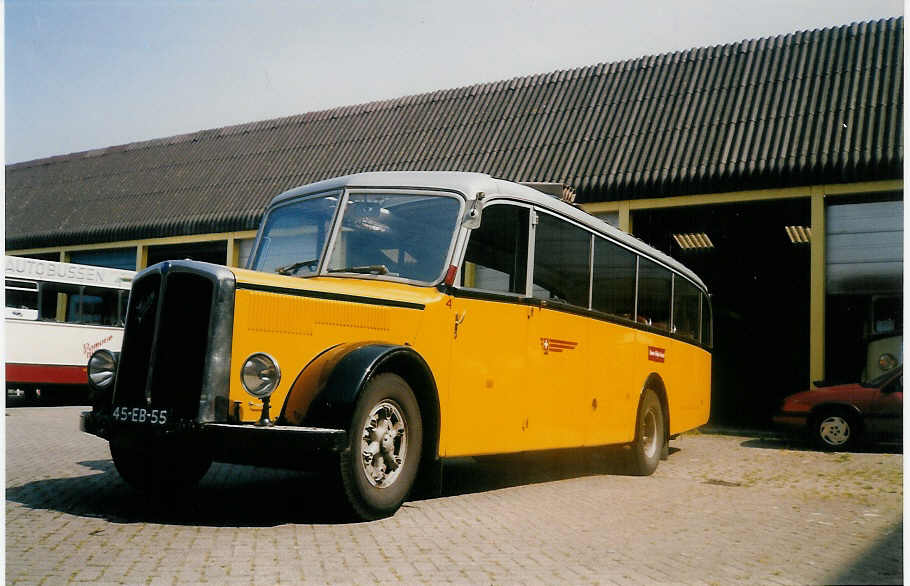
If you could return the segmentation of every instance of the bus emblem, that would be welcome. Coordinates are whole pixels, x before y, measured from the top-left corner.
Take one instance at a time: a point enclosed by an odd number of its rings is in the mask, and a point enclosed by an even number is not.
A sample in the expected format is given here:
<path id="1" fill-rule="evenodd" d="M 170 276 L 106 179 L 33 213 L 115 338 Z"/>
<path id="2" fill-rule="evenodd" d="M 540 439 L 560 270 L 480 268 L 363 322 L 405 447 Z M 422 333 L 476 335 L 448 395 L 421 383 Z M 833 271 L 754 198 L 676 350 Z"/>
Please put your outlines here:
<path id="1" fill-rule="evenodd" d="M 649 346 L 648 349 L 648 359 L 655 362 L 664 363 L 665 361 L 665 349 L 657 347 Z"/>
<path id="2" fill-rule="evenodd" d="M 578 344 L 577 342 L 562 340 L 547 338 L 541 338 L 541 346 L 545 354 L 552 352 L 561 352 L 565 350 L 572 350 L 576 348 Z"/>

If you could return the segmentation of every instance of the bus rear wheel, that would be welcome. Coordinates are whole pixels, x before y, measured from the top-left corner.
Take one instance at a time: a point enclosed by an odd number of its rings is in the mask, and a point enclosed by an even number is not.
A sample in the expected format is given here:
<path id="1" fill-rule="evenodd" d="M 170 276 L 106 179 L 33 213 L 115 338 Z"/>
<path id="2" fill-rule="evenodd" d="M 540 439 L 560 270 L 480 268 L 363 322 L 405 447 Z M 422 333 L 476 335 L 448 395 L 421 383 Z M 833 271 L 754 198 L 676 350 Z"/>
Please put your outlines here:
<path id="1" fill-rule="evenodd" d="M 665 421 L 661 403 L 656 393 L 650 389 L 646 389 L 641 398 L 638 409 L 635 439 L 633 443 L 630 461 L 632 475 L 647 476 L 652 474 L 658 466 L 666 439 Z"/>
<path id="2" fill-rule="evenodd" d="M 392 515 L 398 510 L 414 484 L 422 451 L 422 422 L 419 407 L 413 392 L 405 380 L 393 373 L 383 373 L 374 377 L 367 385 L 356 406 L 349 433 L 349 446 L 340 454 L 340 470 L 342 483 L 348 503 L 355 514 L 363 520 L 372 520 Z"/>

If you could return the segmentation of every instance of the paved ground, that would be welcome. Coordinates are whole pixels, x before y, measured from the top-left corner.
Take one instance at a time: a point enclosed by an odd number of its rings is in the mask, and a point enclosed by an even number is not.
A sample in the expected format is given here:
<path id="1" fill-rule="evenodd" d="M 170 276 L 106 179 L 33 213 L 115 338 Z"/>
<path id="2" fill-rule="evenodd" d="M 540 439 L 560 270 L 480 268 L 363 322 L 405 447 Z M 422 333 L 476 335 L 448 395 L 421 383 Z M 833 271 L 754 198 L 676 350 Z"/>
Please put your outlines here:
<path id="1" fill-rule="evenodd" d="M 616 468 L 599 454 L 523 459 L 507 463 L 457 462 L 446 469 L 443 497 L 410 502 L 390 519 L 369 523 L 348 523 L 323 504 L 327 496 L 321 477 L 296 473 L 216 464 L 197 490 L 172 507 L 149 502 L 129 489 L 114 472 L 105 441 L 77 432 L 78 406 L 7 409 L 6 579 L 8 583 L 251 583 L 308 582 L 317 583 L 446 582 L 486 584 L 527 583 L 689 583 L 712 584 L 902 583 L 902 456 L 893 449 L 836 455 L 813 452 L 797 444 L 725 435 L 690 434 L 671 443 L 673 453 L 652 478 L 638 478 L 608 473 Z"/>

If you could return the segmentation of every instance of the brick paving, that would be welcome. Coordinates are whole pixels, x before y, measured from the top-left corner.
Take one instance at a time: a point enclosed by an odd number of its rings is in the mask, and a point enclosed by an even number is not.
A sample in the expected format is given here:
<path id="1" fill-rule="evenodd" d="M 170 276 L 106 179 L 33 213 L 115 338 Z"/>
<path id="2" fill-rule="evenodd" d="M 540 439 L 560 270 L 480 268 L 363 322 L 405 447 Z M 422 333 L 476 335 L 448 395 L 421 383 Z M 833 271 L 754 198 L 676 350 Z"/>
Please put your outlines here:
<path id="1" fill-rule="evenodd" d="M 351 523 L 325 504 L 334 496 L 325 479 L 311 474 L 215 464 L 198 489 L 169 504 L 150 502 L 118 479 L 104 441 L 77 431 L 79 407 L 25 407 L 6 410 L 6 581 L 13 584 L 106 583 L 151 584 L 218 583 L 389 583 L 551 584 L 752 583 L 769 584 L 902 583 L 902 456 L 898 450 L 878 448 L 850 454 L 822 454 L 795 443 L 725 435 L 691 434 L 670 443 L 672 453 L 651 478 L 620 475 L 613 459 L 598 451 L 489 462 L 458 461 L 446 467 L 442 497 L 410 501 L 392 518 L 370 523 Z"/>

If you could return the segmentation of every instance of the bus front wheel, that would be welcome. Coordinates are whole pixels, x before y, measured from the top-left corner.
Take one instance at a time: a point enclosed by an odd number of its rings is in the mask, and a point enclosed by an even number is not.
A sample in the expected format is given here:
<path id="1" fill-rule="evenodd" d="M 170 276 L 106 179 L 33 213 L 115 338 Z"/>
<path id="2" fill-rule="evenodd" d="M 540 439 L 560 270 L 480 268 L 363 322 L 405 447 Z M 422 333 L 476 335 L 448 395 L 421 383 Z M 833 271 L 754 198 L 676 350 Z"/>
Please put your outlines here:
<path id="1" fill-rule="evenodd" d="M 349 433 L 349 444 L 340 457 L 341 480 L 348 503 L 355 513 L 364 520 L 373 520 L 394 514 L 407 496 L 416 478 L 422 447 L 422 422 L 419 407 L 413 392 L 405 380 L 393 373 L 381 373 L 370 380 L 356 406 Z"/>
<path id="2" fill-rule="evenodd" d="M 660 400 L 655 392 L 650 389 L 646 389 L 641 398 L 638 409 L 635 439 L 632 446 L 631 461 L 631 472 L 635 475 L 644 476 L 651 475 L 656 469 L 660 461 L 666 436 L 665 421 Z"/>
<path id="3" fill-rule="evenodd" d="M 207 472 L 212 463 L 212 459 L 191 449 L 187 450 L 142 449 L 122 446 L 113 441 L 109 447 L 115 467 L 122 478 L 131 486 L 141 491 L 154 494 L 171 493 L 195 486 Z"/>

